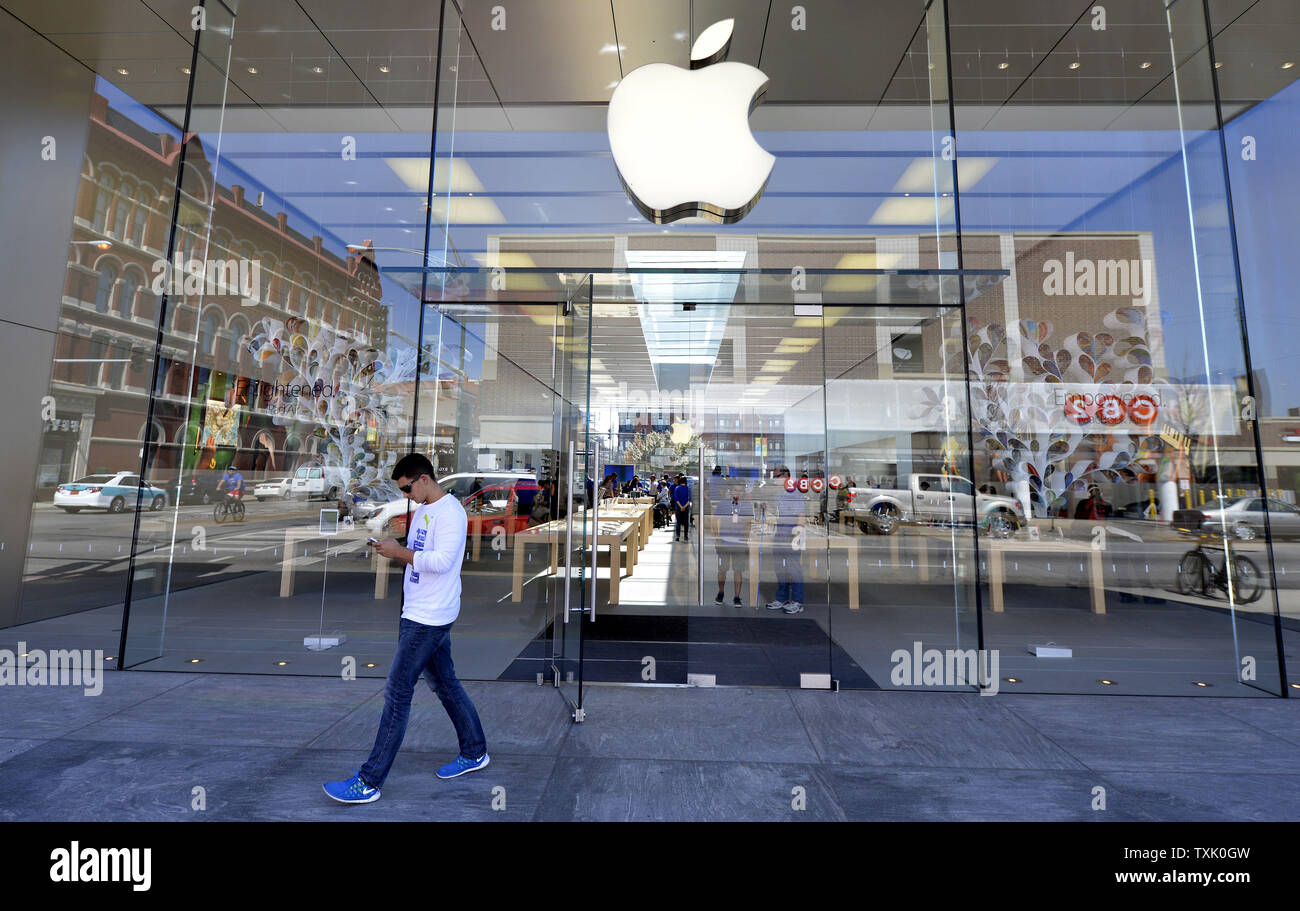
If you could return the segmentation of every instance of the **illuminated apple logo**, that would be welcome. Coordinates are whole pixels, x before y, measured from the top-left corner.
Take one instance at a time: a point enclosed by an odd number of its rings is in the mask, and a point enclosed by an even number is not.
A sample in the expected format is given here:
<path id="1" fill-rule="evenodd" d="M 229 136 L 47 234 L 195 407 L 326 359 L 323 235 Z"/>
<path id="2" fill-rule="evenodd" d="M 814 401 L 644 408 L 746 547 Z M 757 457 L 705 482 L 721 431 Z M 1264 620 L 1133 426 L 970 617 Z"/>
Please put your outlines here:
<path id="1" fill-rule="evenodd" d="M 672 425 L 671 434 L 671 441 L 675 444 L 680 445 L 684 445 L 690 442 L 693 436 L 693 430 L 688 422 L 682 421 L 677 421 Z"/>
<path id="2" fill-rule="evenodd" d="M 739 221 L 754 207 L 765 187 L 776 159 L 756 142 L 749 128 L 748 116 L 759 102 L 769 80 L 760 70 L 746 64 L 724 61 L 730 48 L 734 19 L 714 23 L 701 34 L 692 48 L 690 70 L 663 63 L 653 63 L 637 68 L 619 83 L 608 106 L 607 127 L 613 159 L 628 196 L 646 218 L 660 225 L 689 217 L 701 217 L 721 224 Z"/>

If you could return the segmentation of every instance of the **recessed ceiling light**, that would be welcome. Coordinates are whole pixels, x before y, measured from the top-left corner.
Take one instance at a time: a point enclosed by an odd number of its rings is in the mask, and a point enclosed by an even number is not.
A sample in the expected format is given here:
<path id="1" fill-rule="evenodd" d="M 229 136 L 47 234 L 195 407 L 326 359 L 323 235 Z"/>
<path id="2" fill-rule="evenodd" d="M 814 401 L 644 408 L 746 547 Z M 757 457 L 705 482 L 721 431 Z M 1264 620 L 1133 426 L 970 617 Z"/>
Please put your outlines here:
<path id="1" fill-rule="evenodd" d="M 390 72 L 390 67 L 386 65 L 380 65 L 378 68 L 379 72 L 386 73 Z"/>
<path id="2" fill-rule="evenodd" d="M 1216 61 L 1214 65 L 1215 69 L 1221 69 L 1224 65 L 1222 61 Z"/>
<path id="3" fill-rule="evenodd" d="M 183 66 L 179 68 L 180 72 L 187 76 L 192 74 L 191 68 L 187 66 Z"/>
<path id="4" fill-rule="evenodd" d="M 372 668 L 376 667 L 376 663 L 367 663 L 365 666 L 368 668 Z"/>
<path id="5" fill-rule="evenodd" d="M 457 66 L 455 65 L 450 65 L 449 67 L 449 71 L 452 72 L 457 72 Z"/>
<path id="6" fill-rule="evenodd" d="M 191 658 L 188 663 L 195 664 L 199 663 L 204 659 L 198 658 Z"/>
<path id="7" fill-rule="evenodd" d="M 1193 685 L 1200 687 L 1208 687 L 1213 685 L 1206 682 L 1199 681 L 1195 681 Z"/>
<path id="8" fill-rule="evenodd" d="M 1100 684 L 1111 686 L 1116 685 L 1115 681 L 1107 679 L 1100 679 L 1096 682 L 1102 683 Z"/>
<path id="9" fill-rule="evenodd" d="M 1009 62 L 1005 61 L 998 64 L 997 67 L 1000 70 L 1007 70 L 1010 66 Z"/>
<path id="10" fill-rule="evenodd" d="M 1003 678 L 1005 682 L 1013 683 L 1017 683 L 1022 682 L 1020 678 L 1012 677 L 1006 677 L 1008 678 Z"/>
<path id="11" fill-rule="evenodd" d="M 1289 684 L 1291 688 L 1300 689 L 1300 683 L 1292 683 L 1290 684 Z"/>
<path id="12" fill-rule="evenodd" d="M 1289 70 L 1295 66 L 1294 62 L 1290 61 L 1282 63 L 1281 68 L 1285 70 Z"/>
<path id="13" fill-rule="evenodd" d="M 312 72 L 316 74 L 323 74 L 325 71 L 323 67 L 318 65 L 312 67 Z"/>
<path id="14" fill-rule="evenodd" d="M 1143 61 L 1140 65 L 1140 69 L 1149 69 L 1153 64 L 1149 61 Z"/>
<path id="15" fill-rule="evenodd" d="M 1072 70 L 1077 70 L 1081 66 L 1080 62 L 1076 60 L 1070 63 L 1068 68 Z"/>
<path id="16" fill-rule="evenodd" d="M 118 67 L 115 71 L 120 75 L 124 76 L 129 75 L 129 70 L 124 67 Z"/>
<path id="17" fill-rule="evenodd" d="M 280 660 L 276 662 L 277 667 L 278 666 L 282 666 L 280 667 L 286 666 L 289 662 L 285 660 Z"/>
<path id="18" fill-rule="evenodd" d="M 258 69 L 254 66 L 250 66 L 245 69 L 249 74 L 254 75 L 258 74 Z"/>

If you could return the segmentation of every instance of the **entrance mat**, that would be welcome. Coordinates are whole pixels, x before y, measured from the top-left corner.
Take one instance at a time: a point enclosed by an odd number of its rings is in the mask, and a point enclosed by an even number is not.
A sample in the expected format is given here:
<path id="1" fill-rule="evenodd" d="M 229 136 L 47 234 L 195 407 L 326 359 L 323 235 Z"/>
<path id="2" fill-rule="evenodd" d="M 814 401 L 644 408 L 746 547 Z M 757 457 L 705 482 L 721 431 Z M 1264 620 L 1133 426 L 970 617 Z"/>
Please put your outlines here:
<path id="1" fill-rule="evenodd" d="M 703 618 L 639 615 L 608 615 L 584 626 L 583 682 L 602 683 L 688 683 L 687 674 L 712 674 L 717 685 L 799 688 L 801 673 L 825 673 L 833 667 L 842 688 L 879 689 L 877 683 L 839 646 L 830 640 L 814 620 L 799 618 L 708 617 Z M 539 673 L 551 678 L 547 656 L 553 623 L 531 641 L 497 679 L 535 681 Z M 646 676 L 652 666 L 653 678 Z"/>

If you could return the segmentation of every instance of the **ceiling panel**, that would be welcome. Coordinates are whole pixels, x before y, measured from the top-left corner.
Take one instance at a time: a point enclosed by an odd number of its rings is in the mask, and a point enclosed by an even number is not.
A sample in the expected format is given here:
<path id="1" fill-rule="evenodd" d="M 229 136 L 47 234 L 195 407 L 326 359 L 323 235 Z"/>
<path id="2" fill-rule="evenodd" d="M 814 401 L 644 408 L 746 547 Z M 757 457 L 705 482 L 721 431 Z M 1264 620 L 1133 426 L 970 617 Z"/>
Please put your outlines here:
<path id="1" fill-rule="evenodd" d="M 766 97 L 769 103 L 817 98 L 826 102 L 876 102 L 886 94 L 892 75 L 909 47 L 922 18 L 921 5 L 909 1 L 874 7 L 873 15 L 863 15 L 860 0 L 823 0 L 807 4 L 806 29 L 794 30 L 788 7 L 773 5 L 763 49 L 762 70 L 771 78 Z"/>
<path id="2" fill-rule="evenodd" d="M 502 6 L 494 0 L 465 0 L 463 22 L 502 103 L 607 102 L 621 75 L 610 0 L 567 0 L 563 2 L 510 4 L 504 11 L 504 28 L 493 28 L 493 8 Z"/>

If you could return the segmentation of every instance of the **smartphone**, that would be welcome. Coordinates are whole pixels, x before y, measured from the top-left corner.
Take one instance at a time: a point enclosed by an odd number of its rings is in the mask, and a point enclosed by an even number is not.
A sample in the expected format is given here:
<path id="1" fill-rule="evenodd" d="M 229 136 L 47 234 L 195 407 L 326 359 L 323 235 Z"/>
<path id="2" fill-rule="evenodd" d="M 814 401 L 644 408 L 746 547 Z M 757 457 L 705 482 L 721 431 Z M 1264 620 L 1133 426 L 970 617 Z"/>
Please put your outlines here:
<path id="1" fill-rule="evenodd" d="M 366 540 L 370 544 L 375 544 L 379 543 L 379 539 L 372 537 L 368 536 Z"/>

